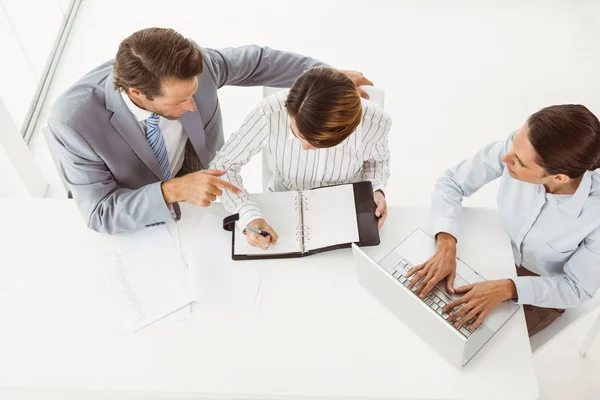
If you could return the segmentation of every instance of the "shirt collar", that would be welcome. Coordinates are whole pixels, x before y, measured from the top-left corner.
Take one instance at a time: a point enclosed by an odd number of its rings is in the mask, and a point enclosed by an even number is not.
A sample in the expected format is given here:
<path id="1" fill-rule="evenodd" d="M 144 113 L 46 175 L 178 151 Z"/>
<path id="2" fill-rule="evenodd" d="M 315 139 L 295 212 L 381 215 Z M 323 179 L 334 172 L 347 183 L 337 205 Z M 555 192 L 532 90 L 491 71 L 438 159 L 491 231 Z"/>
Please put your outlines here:
<path id="1" fill-rule="evenodd" d="M 138 122 L 143 122 L 152 115 L 152 112 L 143 109 L 134 104 L 127 94 L 123 91 L 121 91 L 121 94 L 125 103 L 127 107 L 134 116 Z"/>
<path id="2" fill-rule="evenodd" d="M 564 203 L 560 206 L 561 210 L 573 218 L 577 218 L 581 213 L 586 202 L 590 194 L 591 187 L 592 181 L 592 171 L 586 171 L 576 191 L 569 200 Z"/>
<path id="3" fill-rule="evenodd" d="M 593 171 L 586 171 L 583 176 L 581 181 L 576 191 L 569 199 L 558 206 L 564 213 L 573 218 L 578 218 L 581 213 L 586 202 L 590 194 L 592 183 L 592 175 Z M 545 193 L 544 185 L 538 185 L 538 192 Z"/>

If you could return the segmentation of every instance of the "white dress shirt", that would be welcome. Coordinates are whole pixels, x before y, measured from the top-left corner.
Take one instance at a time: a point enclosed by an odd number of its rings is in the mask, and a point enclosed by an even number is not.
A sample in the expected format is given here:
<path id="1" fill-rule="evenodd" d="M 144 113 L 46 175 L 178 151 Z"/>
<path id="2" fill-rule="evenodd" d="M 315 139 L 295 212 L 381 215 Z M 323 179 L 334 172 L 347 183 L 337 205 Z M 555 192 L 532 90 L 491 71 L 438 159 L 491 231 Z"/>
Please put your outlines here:
<path id="1" fill-rule="evenodd" d="M 184 153 L 185 147 L 188 137 L 179 120 L 169 120 L 161 116 L 159 118 L 159 127 L 164 139 L 171 170 L 171 177 L 174 177 L 181 168 L 184 160 Z M 120 91 L 126 105 L 139 123 L 145 138 L 146 128 L 146 124 L 145 120 L 151 116 L 152 112 L 141 108 L 134 104 L 127 94 L 122 91 Z"/>
<path id="2" fill-rule="evenodd" d="M 464 196 L 470 196 L 487 183 L 502 176 L 498 199 L 498 206 L 503 224 L 510 237 L 515 263 L 542 276 L 538 277 L 518 277 L 513 279 L 518 293 L 518 303 L 544 307 L 561 308 L 574 307 L 594 296 L 600 285 L 600 171 L 586 172 L 576 192 L 571 195 L 555 195 L 546 192 L 544 185 L 526 183 L 512 178 L 500 158 L 511 149 L 513 134 L 508 139 L 487 145 L 474 156 L 447 170 L 437 181 L 432 201 L 435 232 L 447 232 L 458 238 L 461 219 L 461 203 Z"/>
<path id="3" fill-rule="evenodd" d="M 295 137 L 290 127 L 290 117 L 284 105 L 288 91 L 284 90 L 265 98 L 247 117 L 239 130 L 232 135 L 210 164 L 211 169 L 226 170 L 227 174 L 222 177 L 243 190 L 238 196 L 224 190 L 222 200 L 227 212 L 240 214 L 239 225 L 243 226 L 256 219 L 263 217 L 257 205 L 251 201 L 245 189 L 240 174 L 241 167 L 262 150 L 269 151 L 275 162 L 274 175 L 269 185 L 269 191 L 287 191 L 306 190 L 319 187 L 367 180 L 372 182 L 374 191 L 385 188 L 390 174 L 389 167 L 388 133 L 391 127 L 391 119 L 378 105 L 362 99 L 363 116 L 358 128 L 343 142 L 331 148 L 312 150 L 303 150 L 299 139 Z"/>

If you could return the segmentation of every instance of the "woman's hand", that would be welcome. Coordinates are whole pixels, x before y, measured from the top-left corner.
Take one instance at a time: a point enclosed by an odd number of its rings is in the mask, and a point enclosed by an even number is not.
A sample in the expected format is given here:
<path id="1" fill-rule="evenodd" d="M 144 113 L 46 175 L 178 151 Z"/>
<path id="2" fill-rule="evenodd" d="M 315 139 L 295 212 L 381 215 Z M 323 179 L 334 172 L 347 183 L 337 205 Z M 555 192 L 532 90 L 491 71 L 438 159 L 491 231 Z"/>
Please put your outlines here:
<path id="1" fill-rule="evenodd" d="M 501 302 L 517 297 L 516 287 L 513 281 L 509 279 L 486 281 L 460 287 L 455 290 L 457 293 L 465 295 L 443 307 L 443 313 L 448 313 L 456 308 L 448 318 L 448 322 L 455 322 L 454 327 L 459 328 L 473 318 L 478 317 L 469 327 L 470 330 L 474 330 L 480 326 L 487 314 L 497 307 Z"/>
<path id="2" fill-rule="evenodd" d="M 409 271 L 406 276 L 408 277 L 415 275 L 408 287 L 411 290 L 419 283 L 415 293 L 422 298 L 425 298 L 437 283 L 446 278 L 446 289 L 448 293 L 454 294 L 454 290 L 453 286 L 456 273 L 456 239 L 451 235 L 441 231 L 437 236 L 437 250 L 434 256 L 433 256 L 423 264 L 416 266 Z"/>
<path id="3" fill-rule="evenodd" d="M 249 223 L 248 226 L 262 231 L 267 233 L 269 235 L 265 236 L 247 230 L 243 231 L 247 238 L 247 242 L 251 245 L 257 247 L 267 250 L 271 244 L 276 244 L 278 237 L 277 233 L 273 229 L 270 225 L 268 225 L 264 219 L 256 219 Z"/>
<path id="4" fill-rule="evenodd" d="M 387 216 L 387 205 L 385 197 L 382 191 L 379 190 L 374 192 L 373 197 L 374 195 L 374 201 L 377 207 L 374 215 L 378 218 L 378 224 L 377 224 L 379 231 L 384 223 Z"/>

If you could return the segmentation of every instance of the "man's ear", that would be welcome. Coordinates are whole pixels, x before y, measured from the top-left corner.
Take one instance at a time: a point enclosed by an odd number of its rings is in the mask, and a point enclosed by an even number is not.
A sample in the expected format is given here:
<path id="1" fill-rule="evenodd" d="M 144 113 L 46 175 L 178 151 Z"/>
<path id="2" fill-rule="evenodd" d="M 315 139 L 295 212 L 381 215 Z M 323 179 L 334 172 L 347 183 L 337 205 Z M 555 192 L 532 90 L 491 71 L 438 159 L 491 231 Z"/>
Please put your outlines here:
<path id="1" fill-rule="evenodd" d="M 129 88 L 128 91 L 128 95 L 131 97 L 140 99 L 141 98 L 144 96 L 139 90 L 133 88 Z"/>

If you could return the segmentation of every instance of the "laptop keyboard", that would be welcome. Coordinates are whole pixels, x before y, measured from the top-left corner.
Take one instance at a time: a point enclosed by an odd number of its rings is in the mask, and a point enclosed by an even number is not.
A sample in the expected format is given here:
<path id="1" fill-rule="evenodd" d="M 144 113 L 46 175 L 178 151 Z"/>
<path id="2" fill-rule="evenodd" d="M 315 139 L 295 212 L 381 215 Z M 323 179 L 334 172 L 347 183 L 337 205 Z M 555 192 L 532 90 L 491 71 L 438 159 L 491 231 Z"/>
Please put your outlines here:
<path id="1" fill-rule="evenodd" d="M 427 306 L 428 306 L 438 314 L 445 320 L 447 321 L 449 314 L 443 312 L 443 307 L 447 306 L 448 297 L 435 287 L 423 300 Z M 408 278 L 404 277 L 413 267 L 413 265 L 405 259 L 402 259 L 394 268 L 391 272 L 392 276 L 398 280 L 402 284 L 407 287 L 414 277 L 414 275 Z M 472 331 L 467 328 L 476 320 L 473 318 L 460 328 L 456 330 L 464 336 L 468 338 L 473 334 L 474 330 Z M 417 290 L 418 284 L 412 290 L 413 294 Z M 452 326 L 454 327 L 453 323 L 447 322 Z"/>

